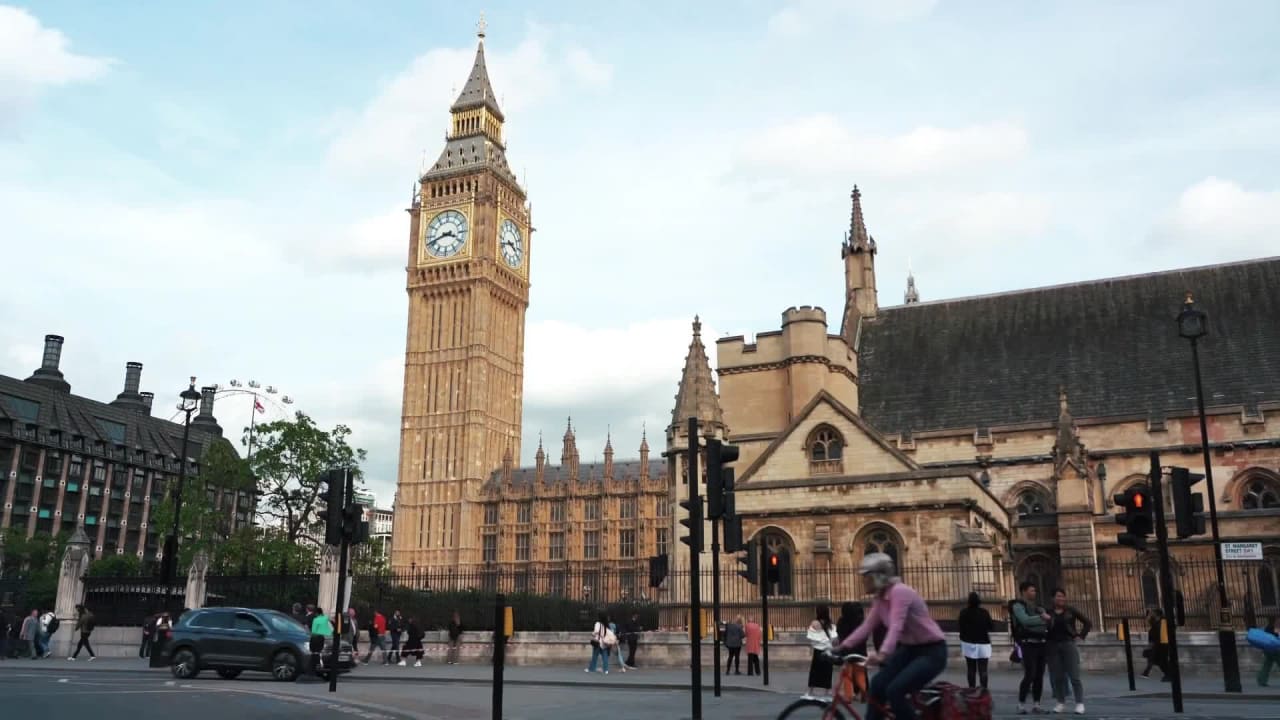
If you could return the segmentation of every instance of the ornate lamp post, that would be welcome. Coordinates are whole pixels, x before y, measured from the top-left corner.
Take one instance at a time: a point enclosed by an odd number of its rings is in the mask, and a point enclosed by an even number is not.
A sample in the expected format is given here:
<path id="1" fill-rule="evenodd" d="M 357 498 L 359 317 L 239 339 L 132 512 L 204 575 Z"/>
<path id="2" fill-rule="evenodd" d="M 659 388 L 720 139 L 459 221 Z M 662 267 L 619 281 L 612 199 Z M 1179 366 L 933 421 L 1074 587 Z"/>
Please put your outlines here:
<path id="1" fill-rule="evenodd" d="M 198 409 L 202 394 L 195 389 L 196 378 L 192 375 L 189 387 L 180 394 L 181 400 L 177 407 L 184 416 L 184 430 L 181 450 L 179 474 L 174 497 L 175 508 L 173 526 L 170 535 L 166 538 L 164 554 L 164 579 L 167 597 L 172 598 L 177 561 L 178 537 L 184 488 L 188 463 L 189 441 L 191 415 Z"/>
<path id="2" fill-rule="evenodd" d="M 1242 692 L 1235 633 L 1232 627 L 1230 604 L 1227 594 L 1224 567 L 1216 508 L 1216 495 L 1213 477 L 1198 348 L 1198 340 L 1207 335 L 1207 313 L 1194 306 L 1192 294 L 1188 292 L 1182 309 L 1177 318 L 1179 335 L 1190 342 L 1194 370 L 1204 470 L 1209 504 L 1209 521 L 1212 535 L 1220 611 L 1218 635 L 1223 667 L 1225 690 L 1229 692 Z"/>

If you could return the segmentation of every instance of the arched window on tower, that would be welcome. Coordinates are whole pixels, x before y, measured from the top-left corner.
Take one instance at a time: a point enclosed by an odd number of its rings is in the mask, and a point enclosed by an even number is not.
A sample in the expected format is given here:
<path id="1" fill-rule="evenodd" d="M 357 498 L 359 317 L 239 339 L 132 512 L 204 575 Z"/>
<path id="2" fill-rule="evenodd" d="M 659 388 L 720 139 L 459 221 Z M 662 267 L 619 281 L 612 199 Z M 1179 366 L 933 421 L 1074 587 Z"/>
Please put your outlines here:
<path id="1" fill-rule="evenodd" d="M 810 462 L 810 471 L 811 475 L 830 474 L 839 474 L 843 472 L 843 452 L 844 442 L 842 436 L 832 427 L 825 425 L 820 425 L 811 432 L 805 446 Z"/>
<path id="2" fill-rule="evenodd" d="M 1027 488 L 1018 494 L 1015 504 L 1016 517 L 1021 521 L 1048 515 L 1054 512 L 1047 492 L 1040 488 Z"/>

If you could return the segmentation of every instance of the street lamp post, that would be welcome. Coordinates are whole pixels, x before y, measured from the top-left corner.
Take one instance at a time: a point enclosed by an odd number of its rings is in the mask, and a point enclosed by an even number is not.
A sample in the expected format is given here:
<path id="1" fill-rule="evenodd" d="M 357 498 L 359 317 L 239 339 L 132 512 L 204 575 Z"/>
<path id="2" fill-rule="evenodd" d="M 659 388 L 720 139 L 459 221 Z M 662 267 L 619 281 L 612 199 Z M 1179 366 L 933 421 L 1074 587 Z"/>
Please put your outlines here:
<path id="1" fill-rule="evenodd" d="M 1216 509 L 1216 497 L 1207 429 L 1207 423 L 1198 349 L 1198 340 L 1207 335 L 1207 313 L 1194 306 L 1192 294 L 1188 292 L 1182 309 L 1177 318 L 1180 336 L 1188 340 L 1190 344 L 1194 370 L 1205 479 L 1209 503 L 1209 518 L 1213 543 L 1216 574 L 1220 608 L 1218 635 L 1223 667 L 1225 692 L 1242 692 L 1235 633 L 1232 626 L 1230 604 L 1227 594 L 1219 528 Z"/>
<path id="2" fill-rule="evenodd" d="M 201 397 L 201 393 L 195 389 L 196 378 L 191 376 L 189 388 L 180 394 L 181 401 L 177 407 L 184 416 L 184 429 L 181 450 L 179 473 L 174 498 L 174 518 L 171 534 L 166 538 L 165 549 L 164 580 L 167 598 L 172 599 L 177 562 L 178 537 L 185 481 L 187 470 L 191 416 L 198 408 Z"/>

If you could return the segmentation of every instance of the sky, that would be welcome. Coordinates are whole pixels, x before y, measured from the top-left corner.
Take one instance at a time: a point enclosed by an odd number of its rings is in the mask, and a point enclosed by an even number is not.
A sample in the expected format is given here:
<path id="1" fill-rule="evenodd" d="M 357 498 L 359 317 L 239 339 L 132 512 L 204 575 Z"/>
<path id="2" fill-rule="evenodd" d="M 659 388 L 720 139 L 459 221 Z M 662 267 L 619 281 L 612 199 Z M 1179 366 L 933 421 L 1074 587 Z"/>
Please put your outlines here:
<path id="1" fill-rule="evenodd" d="M 0 373 L 25 377 L 37 366 L 45 333 L 65 335 L 62 368 L 76 393 L 109 401 L 121 389 L 126 361 L 143 362 L 142 384 L 165 417 L 192 374 L 200 385 L 254 379 L 296 402 L 269 405 L 267 420 L 301 409 L 325 426 L 348 424 L 355 444 L 369 451 L 365 477 L 383 505 L 390 503 L 396 476 L 406 315 L 405 265 L 412 184 L 443 147 L 450 106 L 474 58 L 476 20 L 485 12 L 489 73 L 507 119 L 508 158 L 526 185 L 533 210 L 522 461 L 530 464 L 542 432 L 553 460 L 570 416 L 584 462 L 599 456 L 609 431 L 619 458 L 636 456 L 643 427 L 661 448 L 696 313 L 708 339 L 774 330 L 789 305 L 822 305 L 837 332 L 844 291 L 840 249 L 855 183 L 877 246 L 880 304 L 899 304 L 910 271 L 925 301 L 1280 254 L 1280 43 L 1280 4 L 1269 2 L 954 2 L 950 0 L 733 0 L 651 3 L 410 1 L 86 3 L 69 0 L 0 6 Z M 229 434 L 248 424 L 249 402 L 230 397 L 216 411 Z"/>

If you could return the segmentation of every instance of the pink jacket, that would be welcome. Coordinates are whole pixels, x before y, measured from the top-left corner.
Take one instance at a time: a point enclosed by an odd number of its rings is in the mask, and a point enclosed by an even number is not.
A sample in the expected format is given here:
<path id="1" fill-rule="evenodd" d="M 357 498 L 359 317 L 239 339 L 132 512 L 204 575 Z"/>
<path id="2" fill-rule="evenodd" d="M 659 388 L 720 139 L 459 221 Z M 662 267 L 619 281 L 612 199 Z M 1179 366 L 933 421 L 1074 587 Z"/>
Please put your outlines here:
<path id="1" fill-rule="evenodd" d="M 840 648 L 847 649 L 866 641 L 874 630 L 882 626 L 886 628 L 885 638 L 880 648 L 881 653 L 887 655 L 893 652 L 899 643 L 907 645 L 923 645 L 946 640 L 945 636 L 936 622 L 932 619 L 922 598 L 913 588 L 899 582 L 890 586 L 874 599 L 871 610 L 858 628 L 840 644 Z"/>

